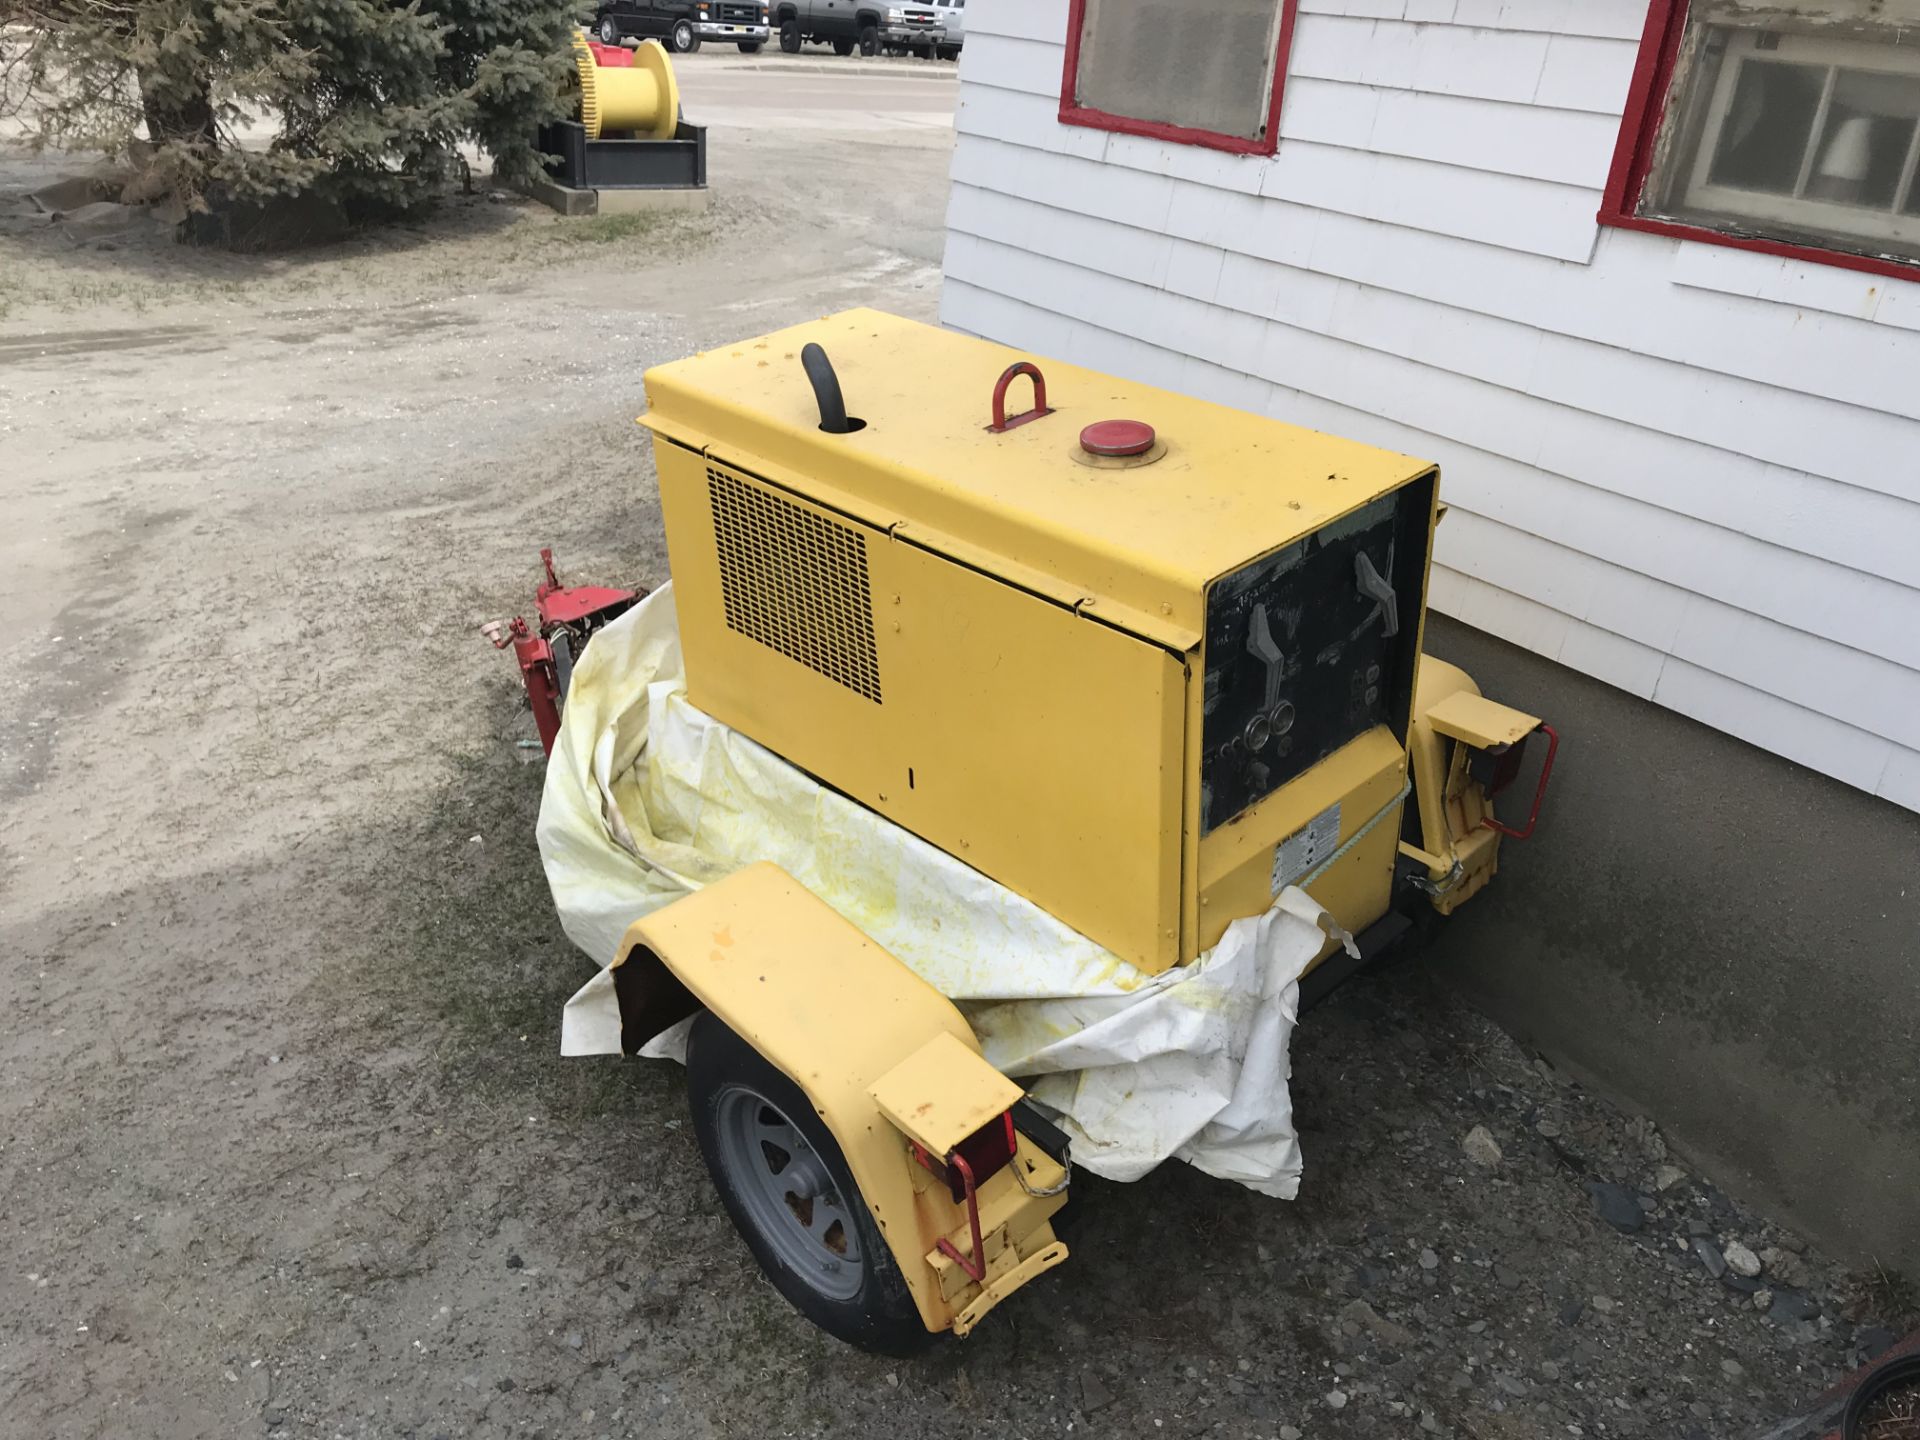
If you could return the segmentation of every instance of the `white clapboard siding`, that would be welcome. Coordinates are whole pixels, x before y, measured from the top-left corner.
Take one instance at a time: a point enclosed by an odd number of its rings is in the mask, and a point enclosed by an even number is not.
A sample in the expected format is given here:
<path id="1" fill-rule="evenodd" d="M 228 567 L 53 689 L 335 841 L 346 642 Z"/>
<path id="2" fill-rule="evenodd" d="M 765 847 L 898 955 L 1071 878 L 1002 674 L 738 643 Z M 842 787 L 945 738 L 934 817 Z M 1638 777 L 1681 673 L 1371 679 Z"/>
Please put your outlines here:
<path id="1" fill-rule="evenodd" d="M 1005 106 L 981 105 L 961 116 L 960 131 L 1004 145 L 966 148 L 956 158 L 955 179 L 998 167 L 1006 173 L 982 187 L 1043 206 L 1097 216 L 1105 223 L 1177 234 L 1241 253 L 1574 338 L 1707 371 L 1716 379 L 1740 379 L 1920 420 L 1920 387 L 1907 369 L 1911 341 L 1900 327 L 1826 313 L 1806 316 L 1798 303 L 1748 305 L 1701 284 L 1676 287 L 1660 307 L 1648 307 L 1642 298 L 1647 270 L 1664 264 L 1673 242 L 1627 232 L 1609 232 L 1607 250 L 1596 265 L 1573 265 L 1305 206 L 1264 207 L 1255 196 L 1225 195 L 1188 181 L 1142 187 L 1111 176 L 1097 154 L 1025 153 L 1017 137 L 1030 125 L 1050 123 L 1055 105 L 1021 95 Z M 1856 483 L 1913 496 L 1917 482 L 1872 465 L 1859 468 Z M 1853 288 L 1886 296 L 1887 281 L 1822 266 Z M 1120 203 L 1093 213 L 1060 199 L 1104 194 Z M 1686 252 L 1705 250 L 1782 265 L 1781 259 L 1690 245 Z M 1594 229 L 1590 212 L 1582 219 L 1577 248 L 1586 252 Z M 1053 125 L 1055 132 L 1074 137 L 1100 137 L 1102 132 Z M 1822 464 L 1840 466 L 1846 452 L 1832 452 Z M 1728 403 L 1739 409 L 1748 397 L 1731 396 Z"/>
<path id="2" fill-rule="evenodd" d="M 1645 23 L 1645 0 L 1300 0 L 1299 13 L 1346 16 L 1499 29 L 1527 30 L 1554 36 L 1638 40 Z"/>
<path id="3" fill-rule="evenodd" d="M 1440 461 L 1451 512 L 1438 537 L 1432 593 L 1436 609 L 1906 807 L 1920 810 L 1920 283 L 1600 227 L 1595 219 L 1646 14 L 1646 0 L 1301 0 L 1276 157 L 1252 157 L 1057 123 L 1067 0 L 973 0 L 961 77 L 942 318 L 956 328 Z"/>

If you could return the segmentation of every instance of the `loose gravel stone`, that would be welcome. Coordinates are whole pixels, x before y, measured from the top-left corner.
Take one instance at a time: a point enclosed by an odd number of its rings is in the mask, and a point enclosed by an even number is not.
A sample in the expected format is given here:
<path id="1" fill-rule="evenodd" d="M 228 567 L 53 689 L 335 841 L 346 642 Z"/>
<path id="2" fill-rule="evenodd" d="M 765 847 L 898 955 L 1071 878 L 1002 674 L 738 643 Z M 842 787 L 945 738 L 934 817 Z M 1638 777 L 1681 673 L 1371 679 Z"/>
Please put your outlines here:
<path id="1" fill-rule="evenodd" d="M 1771 1293 L 1771 1300 L 1768 1312 L 1771 1318 L 1782 1323 L 1791 1323 L 1814 1320 L 1820 1313 L 1820 1307 L 1814 1299 L 1803 1292 L 1791 1290 L 1776 1290 Z"/>
<path id="2" fill-rule="evenodd" d="M 1861 1329 L 1855 1336 L 1855 1342 L 1868 1360 L 1876 1359 L 1894 1344 L 1897 1337 L 1893 1331 L 1884 1327 L 1874 1326 Z"/>
<path id="3" fill-rule="evenodd" d="M 1091 1414 L 1113 1403 L 1115 1395 L 1097 1373 L 1089 1371 L 1082 1374 L 1081 1381 L 1082 1407 L 1085 1412 Z"/>
<path id="4" fill-rule="evenodd" d="M 1646 1222 L 1646 1212 L 1642 1210 L 1635 1192 L 1625 1186 L 1609 1182 L 1589 1182 L 1588 1189 L 1593 1199 L 1597 1213 L 1610 1225 L 1624 1233 L 1630 1233 L 1640 1230 Z"/>
<path id="5" fill-rule="evenodd" d="M 1502 1150 L 1485 1126 L 1474 1126 L 1462 1141 L 1462 1149 L 1467 1158 L 1475 1164 L 1485 1168 L 1497 1168 L 1503 1157 Z"/>
<path id="6" fill-rule="evenodd" d="M 1737 1241 L 1725 1245 L 1723 1253 L 1728 1268 L 1738 1275 L 1749 1278 L 1757 1277 L 1762 1272 L 1762 1262 L 1752 1249 Z"/>
<path id="7" fill-rule="evenodd" d="M 1796 1288 L 1804 1288 L 1809 1280 L 1806 1264 L 1797 1254 L 1783 1246 L 1767 1247 L 1760 1251 L 1760 1258 L 1767 1273 L 1775 1278 L 1781 1285 Z"/>
<path id="8" fill-rule="evenodd" d="M 1705 1267 L 1709 1275 L 1719 1279 L 1727 1273 L 1727 1263 L 1720 1250 L 1709 1240 L 1703 1237 L 1695 1237 L 1692 1243 L 1692 1251 Z"/>

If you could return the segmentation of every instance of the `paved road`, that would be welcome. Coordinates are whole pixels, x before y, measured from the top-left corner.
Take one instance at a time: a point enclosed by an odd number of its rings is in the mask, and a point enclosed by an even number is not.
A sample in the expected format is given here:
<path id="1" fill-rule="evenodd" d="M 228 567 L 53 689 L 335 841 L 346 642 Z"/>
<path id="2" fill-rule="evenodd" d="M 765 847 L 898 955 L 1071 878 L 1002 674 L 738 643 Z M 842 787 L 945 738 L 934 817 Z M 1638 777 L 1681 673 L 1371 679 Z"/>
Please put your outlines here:
<path id="1" fill-rule="evenodd" d="M 734 52 L 704 51 L 674 58 L 688 119 L 717 127 L 762 129 L 781 128 L 900 134 L 951 131 L 957 91 L 957 65 L 914 58 L 864 60 L 836 57 L 827 52 L 747 57 Z"/>

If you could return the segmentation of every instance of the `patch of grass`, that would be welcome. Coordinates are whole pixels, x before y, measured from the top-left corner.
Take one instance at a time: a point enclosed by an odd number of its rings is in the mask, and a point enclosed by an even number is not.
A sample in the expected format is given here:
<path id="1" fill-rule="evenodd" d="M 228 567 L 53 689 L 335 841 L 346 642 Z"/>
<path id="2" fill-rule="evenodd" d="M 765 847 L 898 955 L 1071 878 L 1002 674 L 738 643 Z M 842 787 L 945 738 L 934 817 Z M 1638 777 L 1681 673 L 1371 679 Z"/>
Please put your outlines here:
<path id="1" fill-rule="evenodd" d="M 595 215 L 582 219 L 572 230 L 571 238 L 584 243 L 600 244 L 646 237 L 662 229 L 668 217 L 660 214 L 638 213 Z"/>
<path id="2" fill-rule="evenodd" d="M 561 1011 L 567 998 L 592 974 L 591 962 L 564 936 L 548 890 L 534 834 L 544 773 L 543 765 L 522 763 L 510 739 L 498 738 L 488 752 L 449 756 L 450 780 L 425 815 L 396 839 L 372 901 L 380 909 L 367 922 L 386 941 L 368 946 L 324 979 L 330 1011 L 354 1029 L 361 1049 L 370 1039 L 427 1050 L 442 1081 L 487 1103 L 536 1108 L 546 1117 L 585 1119 L 632 1112 L 651 1097 L 670 1105 L 671 1067 L 601 1057 L 564 1059 L 558 1055 Z M 494 735 L 504 737 L 522 728 L 508 718 L 519 694 L 502 689 Z"/>
<path id="3" fill-rule="evenodd" d="M 524 227 L 514 238 L 523 244 L 528 241 L 572 248 L 612 244 L 645 242 L 652 251 L 689 249 L 710 242 L 716 229 L 708 214 L 696 212 L 640 212 L 568 218 L 556 217 L 549 225 Z"/>

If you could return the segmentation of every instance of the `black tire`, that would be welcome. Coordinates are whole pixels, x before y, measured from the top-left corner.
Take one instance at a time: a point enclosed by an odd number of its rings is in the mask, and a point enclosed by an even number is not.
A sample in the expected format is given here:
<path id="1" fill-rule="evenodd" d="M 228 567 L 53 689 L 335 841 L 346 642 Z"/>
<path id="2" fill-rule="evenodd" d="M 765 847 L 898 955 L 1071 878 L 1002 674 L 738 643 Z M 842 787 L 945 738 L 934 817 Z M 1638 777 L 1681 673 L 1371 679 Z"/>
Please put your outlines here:
<path id="1" fill-rule="evenodd" d="M 670 32 L 668 48 L 677 53 L 694 53 L 700 48 L 701 40 L 695 31 L 691 21 L 683 20 L 676 21 Z"/>
<path id="2" fill-rule="evenodd" d="M 760 52 L 763 47 L 763 42 L 757 40 L 737 42 L 737 47 L 740 53 L 752 55 Z"/>
<path id="3" fill-rule="evenodd" d="M 619 45 L 623 37 L 618 21 L 610 13 L 600 16 L 597 29 L 600 42 L 607 45 Z"/>
<path id="4" fill-rule="evenodd" d="M 878 54 L 880 46 L 879 30 L 873 25 L 869 24 L 861 27 L 858 38 L 858 47 L 861 55 L 870 57 Z"/>
<path id="5" fill-rule="evenodd" d="M 957 61 L 960 54 L 960 47 L 941 47 L 938 52 L 939 58 L 946 61 Z"/>
<path id="6" fill-rule="evenodd" d="M 856 42 L 847 39 L 837 39 L 832 42 L 832 47 L 836 56 L 845 57 L 852 55 Z"/>
<path id="7" fill-rule="evenodd" d="M 904 1357 L 925 1349 L 932 1342 L 895 1261 L 854 1182 L 838 1145 L 801 1088 L 710 1012 L 702 1012 L 690 1030 L 687 1052 L 687 1082 L 694 1130 L 720 1200 L 769 1280 L 801 1314 L 834 1337 L 875 1354 Z M 840 1243 L 849 1258 L 836 1263 L 824 1249 L 818 1252 L 834 1272 L 816 1277 L 791 1263 L 795 1235 L 784 1228 L 784 1214 L 768 1219 L 767 1185 L 793 1173 L 804 1153 L 788 1155 L 767 1139 L 758 1142 L 764 1161 L 737 1138 L 742 1113 L 757 1123 L 782 1122 L 770 1132 L 795 1137 L 823 1169 L 831 1190 L 819 1203 L 853 1227 L 851 1237 L 842 1229 Z M 815 1189 L 803 1198 L 786 1192 L 785 1202 L 801 1231 L 799 1204 L 812 1219 Z"/>
<path id="8" fill-rule="evenodd" d="M 800 52 L 802 44 L 802 37 L 799 25 L 795 19 L 783 20 L 780 26 L 779 37 L 780 48 L 783 53 L 796 54 Z"/>

